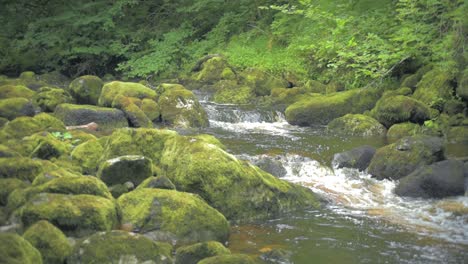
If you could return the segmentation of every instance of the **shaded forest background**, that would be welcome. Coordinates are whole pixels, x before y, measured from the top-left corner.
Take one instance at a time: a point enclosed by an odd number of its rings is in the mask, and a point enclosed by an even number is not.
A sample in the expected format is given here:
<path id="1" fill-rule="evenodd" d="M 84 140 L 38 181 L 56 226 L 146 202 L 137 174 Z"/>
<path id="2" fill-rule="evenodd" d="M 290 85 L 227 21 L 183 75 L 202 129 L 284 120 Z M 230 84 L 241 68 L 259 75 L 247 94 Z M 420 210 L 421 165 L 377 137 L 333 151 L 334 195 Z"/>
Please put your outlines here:
<path id="1" fill-rule="evenodd" d="M 232 66 L 240 68 L 254 67 L 276 74 L 293 75 L 301 79 L 314 79 L 326 83 L 333 81 L 341 82 L 347 87 L 362 87 L 371 80 L 396 76 L 415 70 L 423 65 L 432 64 L 443 68 L 454 77 L 466 67 L 467 56 L 465 49 L 468 10 L 463 0 L 293 0 L 289 1 L 247 0 L 230 1 L 220 0 L 159 0 L 149 1 L 127 0 L 82 0 L 72 1 L 50 0 L 22 0 L 8 1 L 2 0 L 0 12 L 0 73 L 14 76 L 28 69 L 39 73 L 57 70 L 71 77 L 87 74 L 102 75 L 109 73 L 125 78 L 139 78 L 154 79 L 169 78 L 189 72 L 199 58 L 206 54 L 217 53 L 223 54 Z"/>

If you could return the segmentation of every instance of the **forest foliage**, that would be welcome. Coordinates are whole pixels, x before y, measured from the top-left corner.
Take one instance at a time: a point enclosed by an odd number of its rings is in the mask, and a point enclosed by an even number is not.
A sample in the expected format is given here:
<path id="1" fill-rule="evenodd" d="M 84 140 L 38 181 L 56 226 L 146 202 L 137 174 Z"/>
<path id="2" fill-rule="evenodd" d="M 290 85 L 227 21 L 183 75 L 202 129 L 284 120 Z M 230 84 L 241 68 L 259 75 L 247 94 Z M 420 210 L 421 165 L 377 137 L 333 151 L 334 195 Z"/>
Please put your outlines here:
<path id="1" fill-rule="evenodd" d="M 25 70 L 40 72 L 58 70 L 70 76 L 111 73 L 130 78 L 168 78 L 188 72 L 199 58 L 208 53 L 220 53 L 226 56 L 232 66 L 240 68 L 255 67 L 275 73 L 291 73 L 305 79 L 315 79 L 323 82 L 338 81 L 349 87 L 362 87 L 369 81 L 394 75 L 425 64 L 434 64 L 455 75 L 466 66 L 467 57 L 465 49 L 468 10 L 463 0 L 338 0 L 334 1 L 318 0 L 240 0 L 236 1 L 214 0 L 187 1 L 183 0 L 79 0 L 75 1 L 41 0 L 34 1 L 18 0 L 1 0 L 3 7 L 0 11 L 0 72 L 13 75 Z"/>

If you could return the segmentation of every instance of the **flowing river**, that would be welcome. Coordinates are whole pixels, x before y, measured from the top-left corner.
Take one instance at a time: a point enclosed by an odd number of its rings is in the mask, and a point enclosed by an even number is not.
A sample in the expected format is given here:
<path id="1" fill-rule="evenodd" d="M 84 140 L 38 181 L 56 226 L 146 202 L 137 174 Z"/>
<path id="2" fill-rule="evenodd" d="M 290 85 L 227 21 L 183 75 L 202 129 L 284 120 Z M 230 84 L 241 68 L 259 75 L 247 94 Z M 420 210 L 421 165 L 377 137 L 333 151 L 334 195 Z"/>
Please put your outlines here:
<path id="1" fill-rule="evenodd" d="M 269 160 L 277 167 L 282 179 L 300 184 L 311 189 L 327 202 L 325 208 L 318 210 L 299 212 L 260 223 L 233 226 L 229 247 L 232 252 L 260 255 L 273 249 L 283 249 L 287 257 L 278 263 L 294 263 L 298 264 L 319 263 L 468 263 L 468 197 L 455 197 L 438 200 L 403 198 L 392 193 L 396 182 L 375 180 L 368 174 L 352 169 L 333 169 L 330 163 L 334 154 L 362 145 L 382 146 L 386 144 L 385 138 L 352 138 L 326 134 L 325 127 L 305 128 L 289 125 L 280 112 L 257 109 L 253 106 L 222 105 L 209 102 L 206 95 L 198 94 L 210 120 L 210 127 L 197 132 L 212 134 L 222 141 L 229 151 L 241 159 L 249 160 L 254 163 L 264 160 Z M 454 146 L 453 153 L 466 151 L 468 146 Z M 195 133 L 192 131 L 182 131 L 182 133 Z"/>

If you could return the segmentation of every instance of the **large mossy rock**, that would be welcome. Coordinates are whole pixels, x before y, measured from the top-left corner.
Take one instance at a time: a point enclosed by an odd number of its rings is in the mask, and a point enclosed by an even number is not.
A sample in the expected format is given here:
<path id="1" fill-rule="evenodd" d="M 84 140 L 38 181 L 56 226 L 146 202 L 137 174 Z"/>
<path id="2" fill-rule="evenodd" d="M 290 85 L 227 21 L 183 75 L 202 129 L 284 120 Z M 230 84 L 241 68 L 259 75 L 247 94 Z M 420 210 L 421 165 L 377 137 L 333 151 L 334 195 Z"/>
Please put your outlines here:
<path id="1" fill-rule="evenodd" d="M 0 99 L 14 98 L 19 97 L 23 98 L 30 99 L 35 95 L 34 91 L 24 86 L 20 85 L 2 85 L 4 86 L 0 86 Z"/>
<path id="2" fill-rule="evenodd" d="M 197 263 L 200 264 L 258 264 L 258 262 L 256 261 L 251 257 L 247 255 L 241 254 L 234 254 L 230 255 L 220 255 L 207 258 L 204 259 Z"/>
<path id="3" fill-rule="evenodd" d="M 67 260 L 67 264 L 84 264 L 93 263 L 108 264 L 121 263 L 144 264 L 172 264 L 171 252 L 172 248 L 170 244 L 155 242 L 141 235 L 133 233 L 129 233 L 124 231 L 112 231 L 110 232 L 100 232 L 93 235 L 82 240 L 76 245 L 72 254 Z"/>
<path id="4" fill-rule="evenodd" d="M 237 78 L 234 72 L 230 67 L 225 59 L 219 56 L 215 56 L 203 62 L 199 68 L 201 67 L 200 71 L 194 74 L 193 79 L 199 82 L 206 84 L 213 84 L 219 81 L 224 80 L 233 80 Z"/>
<path id="5" fill-rule="evenodd" d="M 30 198 L 30 200 L 23 206 L 17 212 L 24 226 L 27 227 L 40 220 L 47 220 L 56 226 L 66 234 L 70 236 L 75 236 L 79 237 L 93 233 L 97 231 L 109 231 L 116 227 L 118 223 L 118 214 L 116 204 L 113 200 L 91 195 L 71 195 L 63 194 L 41 193 Z"/>
<path id="6" fill-rule="evenodd" d="M 464 164 L 462 161 L 454 160 L 445 160 L 429 165 L 423 166 L 400 180 L 395 190 L 395 194 L 402 196 L 429 198 L 442 198 L 450 196 L 456 196 L 465 194 L 464 185 L 465 180 L 464 175 Z"/>
<path id="7" fill-rule="evenodd" d="M 9 158 L 0 158 L 0 178 L 15 178 L 23 181 L 27 181 L 31 182 L 38 176 L 47 169 L 48 165 L 51 165 L 47 161 L 35 160 L 28 158 L 20 157 L 11 157 Z"/>
<path id="8" fill-rule="evenodd" d="M 69 90 L 72 96 L 76 99 L 77 103 L 81 104 L 85 104 L 96 105 L 98 104 L 99 96 L 100 98 L 102 88 L 104 84 L 102 80 L 99 77 L 91 75 L 87 75 L 76 78 L 72 81 L 69 86 Z"/>
<path id="9" fill-rule="evenodd" d="M 128 182 L 132 182 L 136 186 L 146 179 L 152 176 L 153 172 L 152 167 L 153 165 L 151 160 L 143 156 L 135 155 L 128 155 L 110 159 L 105 161 L 101 163 L 97 176 L 109 186 L 117 184 L 122 184 Z"/>
<path id="10" fill-rule="evenodd" d="M 68 241 L 65 235 L 56 227 L 50 223 L 43 220 L 36 223 L 26 230 L 23 236 L 31 245 L 38 249 L 41 254 L 44 263 L 53 264 L 63 264 L 66 258 L 71 254 L 72 250 L 72 246 Z"/>
<path id="11" fill-rule="evenodd" d="M 337 118 L 333 120 L 328 124 L 327 129 L 332 132 L 344 135 L 354 136 L 371 137 L 378 137 L 384 136 L 386 132 L 386 128 L 376 120 L 373 118 L 365 115 L 359 114 L 348 114 L 344 116 Z"/>
<path id="12" fill-rule="evenodd" d="M 14 97 L 16 98 L 0 99 L 0 116 L 9 120 L 12 120 L 18 117 L 25 116 L 34 116 L 35 113 L 34 108 L 30 100 L 20 97 Z"/>
<path id="13" fill-rule="evenodd" d="M 53 132 L 62 132 L 66 130 L 65 126 L 62 121 L 59 120 L 51 115 L 45 113 L 41 113 L 33 117 L 20 117 L 13 120 L 7 123 L 0 132 L 0 141 L 5 141 L 11 139 L 21 139 L 26 136 L 34 134 L 38 132 L 46 131 Z"/>
<path id="14" fill-rule="evenodd" d="M 131 225 L 134 229 L 157 241 L 176 241 L 181 244 L 213 240 L 223 242 L 227 241 L 229 234 L 229 225 L 225 217 L 216 210 L 212 208 L 204 201 L 199 197 L 193 194 L 161 189 L 150 189 L 144 188 L 135 190 L 119 197 L 118 203 L 122 210 L 122 223 Z"/>
<path id="15" fill-rule="evenodd" d="M 4 233 L 0 232 L 0 263 L 11 264 L 43 264 L 40 252 L 35 248 L 26 240 L 20 236 L 16 234 L 8 233 Z"/>
<path id="16" fill-rule="evenodd" d="M 375 147 L 369 146 L 361 146 L 344 152 L 335 154 L 332 161 L 332 166 L 336 168 L 344 168 L 342 167 L 351 168 L 355 168 L 363 172 L 368 166 L 374 155 L 376 151 Z"/>
<path id="17" fill-rule="evenodd" d="M 122 95 L 118 95 L 114 100 L 112 104 L 112 107 L 120 109 L 124 112 L 132 127 L 152 127 L 152 121 L 145 113 L 142 108 L 143 104 L 141 99 L 133 97 L 127 97 Z M 149 99 L 144 99 L 146 102 L 150 101 L 157 105 L 153 100 Z M 159 118 L 159 109 L 153 110 L 156 111 Z M 152 116 L 153 114 L 152 112 L 148 113 Z"/>
<path id="18" fill-rule="evenodd" d="M 111 107 L 114 100 L 118 96 L 133 97 L 141 99 L 148 98 L 148 99 L 157 100 L 157 95 L 155 91 L 143 85 L 138 83 L 126 82 L 113 81 L 104 85 L 102 89 L 101 94 L 99 98 L 99 106 Z"/>
<path id="19" fill-rule="evenodd" d="M 29 184 L 27 182 L 14 178 L 0 178 L 0 206 L 5 206 L 7 205 L 8 197 L 10 193 L 17 189 L 22 189 L 26 188 Z"/>
<path id="20" fill-rule="evenodd" d="M 371 161 L 368 170 L 369 173 L 378 179 L 390 179 L 397 180 L 409 174 L 419 167 L 433 163 L 444 159 L 444 151 L 442 139 L 437 137 L 423 136 L 416 136 L 412 137 L 406 137 L 394 143 L 378 149 Z"/>
<path id="21" fill-rule="evenodd" d="M 451 84 L 452 78 L 449 73 L 439 69 L 434 69 L 423 75 L 422 79 L 417 85 L 417 87 L 413 95 L 414 98 L 422 102 L 427 105 L 433 104 L 436 100 L 441 99 L 446 100 L 451 98 L 454 89 Z"/>
<path id="22" fill-rule="evenodd" d="M 82 169 L 82 173 L 93 175 L 97 172 L 101 157 L 103 153 L 103 148 L 97 139 L 93 139 L 85 142 L 75 147 L 71 153 L 71 157 L 72 161 L 79 165 Z"/>
<path id="23" fill-rule="evenodd" d="M 84 125 L 93 122 L 97 123 L 99 127 L 98 128 L 102 130 L 117 128 L 126 127 L 128 126 L 128 122 L 124 114 L 121 110 L 112 108 L 99 107 L 91 105 L 60 104 L 62 105 L 57 106 L 55 110 L 55 116 L 64 122 L 67 126 L 71 126 Z"/>
<path id="24" fill-rule="evenodd" d="M 175 264 L 196 264 L 202 259 L 214 256 L 221 255 L 226 255 L 231 253 L 229 249 L 225 248 L 221 243 L 214 241 L 210 241 L 208 242 L 203 242 L 188 246 L 180 247 L 177 249 L 175 257 Z"/>
<path id="25" fill-rule="evenodd" d="M 372 111 L 372 115 L 380 122 L 389 128 L 394 124 L 399 123 L 407 122 L 409 121 L 415 123 L 422 123 L 430 118 L 431 114 L 429 108 L 423 103 L 419 101 L 412 98 L 405 96 L 400 95 L 396 96 L 386 96 L 381 98 L 377 103 L 375 107 Z"/>
<path id="26" fill-rule="evenodd" d="M 401 123 L 392 125 L 387 132 L 387 139 L 392 143 L 402 138 L 412 136 L 418 135 L 423 133 L 423 128 L 418 124 L 413 123 L 409 122 L 404 122 L 406 123 Z"/>
<path id="27" fill-rule="evenodd" d="M 181 85 L 173 84 L 161 84 L 158 88 L 161 93 L 158 102 L 160 108 L 161 118 L 162 122 L 178 127 L 184 128 L 193 127 L 207 127 L 209 123 L 207 115 L 205 111 L 194 94 L 190 91 L 186 89 Z"/>
<path id="28" fill-rule="evenodd" d="M 326 95 L 303 95 L 300 100 L 290 105 L 285 111 L 286 119 L 290 124 L 303 126 L 320 125 L 325 125 L 334 119 L 349 113 L 360 113 L 372 109 L 382 93 L 377 89 L 356 89 L 347 91 L 334 93 Z"/>
<path id="29" fill-rule="evenodd" d="M 47 112 L 53 112 L 58 105 L 66 103 L 73 103 L 73 98 L 69 95 L 67 91 L 57 88 L 46 87 L 42 87 L 32 99 L 35 106 L 39 107 L 42 111 Z"/>

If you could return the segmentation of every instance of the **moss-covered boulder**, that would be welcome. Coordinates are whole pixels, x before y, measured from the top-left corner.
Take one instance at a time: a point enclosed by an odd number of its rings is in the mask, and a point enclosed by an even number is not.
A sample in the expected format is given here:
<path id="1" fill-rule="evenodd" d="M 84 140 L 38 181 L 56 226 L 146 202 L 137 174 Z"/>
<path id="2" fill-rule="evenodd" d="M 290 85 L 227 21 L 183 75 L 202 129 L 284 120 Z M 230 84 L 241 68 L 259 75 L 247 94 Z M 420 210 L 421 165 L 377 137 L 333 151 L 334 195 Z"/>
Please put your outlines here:
<path id="1" fill-rule="evenodd" d="M 25 151 L 28 147 L 32 147 L 32 151 L 29 154 L 31 157 L 46 160 L 50 160 L 54 158 L 58 158 L 63 155 L 68 155 L 72 149 L 72 145 L 59 139 L 55 136 L 46 132 L 38 133 L 31 136 L 26 139 L 25 145 L 30 145 L 27 147 L 25 147 Z"/>
<path id="2" fill-rule="evenodd" d="M 42 264 L 41 253 L 35 248 L 26 240 L 20 236 L 16 234 L 8 233 L 0 233 L 0 263 L 11 264 Z"/>
<path id="3" fill-rule="evenodd" d="M 243 104 L 246 104 L 252 102 L 255 97 L 255 95 L 250 87 L 246 86 L 239 86 L 241 87 L 230 88 L 226 88 L 217 90 L 213 97 L 213 101 L 217 103 Z"/>
<path id="4" fill-rule="evenodd" d="M 104 181 L 109 186 L 117 184 L 122 184 L 129 181 L 133 183 L 136 187 L 144 180 L 152 176 L 153 175 L 152 166 L 152 161 L 146 157 L 137 155 L 127 155 L 111 159 L 105 161 L 101 163 L 97 175 L 100 179 Z"/>
<path id="5" fill-rule="evenodd" d="M 306 89 L 302 87 L 295 87 L 291 88 L 273 88 L 271 91 L 270 98 L 272 102 L 272 105 L 278 106 L 279 105 L 285 107 L 286 107 L 295 102 L 300 100 L 303 94 L 308 93 Z M 320 94 L 316 93 L 314 94 L 308 94 L 311 96 L 320 96 Z"/>
<path id="6" fill-rule="evenodd" d="M 52 223 L 69 236 L 75 236 L 79 237 L 93 233 L 97 231 L 109 231 L 117 226 L 118 222 L 118 214 L 115 201 L 101 197 L 90 195 L 72 195 L 62 194 L 42 193 L 32 197 L 26 204 L 17 211 L 17 213 L 25 227 L 29 226 L 40 220 L 46 220 Z"/>
<path id="7" fill-rule="evenodd" d="M 175 264 L 196 264 L 202 259 L 214 256 L 230 254 L 230 250 L 224 247 L 221 243 L 214 241 L 207 242 L 203 242 L 188 246 L 180 247 L 177 249 L 175 257 Z"/>
<path id="8" fill-rule="evenodd" d="M 103 151 L 103 148 L 97 139 L 92 139 L 81 144 L 75 147 L 71 153 L 71 158 L 75 163 L 80 165 L 84 174 L 94 175 L 97 171 Z"/>
<path id="9" fill-rule="evenodd" d="M 399 123 L 407 122 L 409 121 L 415 123 L 422 123 L 427 120 L 430 119 L 431 115 L 429 108 L 423 103 L 419 101 L 409 97 L 399 95 L 401 96 L 392 96 L 382 97 L 382 99 L 378 101 L 375 107 L 372 111 L 372 114 L 376 119 L 387 127 L 389 127 L 394 124 Z"/>
<path id="10" fill-rule="evenodd" d="M 395 190 L 395 194 L 402 196 L 429 198 L 442 198 L 450 196 L 456 196 L 465 194 L 464 185 L 464 165 L 462 161 L 454 160 L 445 160 L 429 165 L 423 166 L 400 180 Z"/>
<path id="11" fill-rule="evenodd" d="M 160 108 L 158 104 L 154 100 L 145 98 L 141 101 L 141 105 L 140 108 L 151 121 L 156 121 L 159 119 L 160 115 Z"/>
<path id="12" fill-rule="evenodd" d="M 193 194 L 161 189 L 150 189 L 144 188 L 132 191 L 119 197 L 118 202 L 122 210 L 122 223 L 131 225 L 133 230 L 137 230 L 156 241 L 178 241 L 178 243 L 183 244 L 212 240 L 224 242 L 227 240 L 229 233 L 229 225 L 225 217 L 216 210 L 212 208 L 204 201 L 199 197 Z"/>
<path id="13" fill-rule="evenodd" d="M 0 158 L 17 157 L 22 156 L 12 148 L 8 146 L 1 144 L 0 145 Z M 7 143 L 8 145 L 8 142 L 4 142 Z"/>
<path id="14" fill-rule="evenodd" d="M 112 107 L 120 109 L 124 112 L 129 122 L 132 127 L 152 127 L 152 123 L 150 119 L 142 109 L 143 100 L 133 97 L 127 97 L 122 95 L 118 95 L 114 100 L 112 104 Z M 155 102 L 150 99 L 144 99 L 146 102 L 150 101 Z M 159 115 L 159 110 L 157 114 Z"/>
<path id="15" fill-rule="evenodd" d="M 307 91 L 311 93 L 315 93 L 326 94 L 327 92 L 327 85 L 325 85 L 318 81 L 314 80 L 310 80 L 305 83 L 304 87 Z M 336 92 L 335 90 L 334 92 Z M 330 93 L 332 93 L 331 91 Z"/>
<path id="16" fill-rule="evenodd" d="M 468 126 L 453 126 L 455 127 L 450 127 L 446 136 L 447 136 L 447 140 L 452 143 L 468 143 Z"/>
<path id="17" fill-rule="evenodd" d="M 156 92 L 150 88 L 138 83 L 124 82 L 114 81 L 104 85 L 102 89 L 101 94 L 99 98 L 99 105 L 102 106 L 111 107 L 114 100 L 118 95 L 129 97 L 133 97 L 141 99 L 147 98 L 149 99 L 156 100 L 157 96 Z"/>
<path id="18" fill-rule="evenodd" d="M 386 132 L 386 128 L 376 120 L 372 117 L 360 114 L 349 114 L 335 119 L 330 122 L 327 127 L 328 131 L 340 134 L 354 136 L 373 137 L 384 136 Z"/>
<path id="19" fill-rule="evenodd" d="M 169 244 L 152 241 L 144 236 L 138 234 L 121 231 L 112 231 L 110 232 L 100 232 L 80 241 L 75 247 L 71 256 L 67 259 L 67 263 L 72 264 L 103 263 L 102 264 L 124 263 L 141 264 L 172 264 L 171 252 L 172 248 Z"/>
<path id="20" fill-rule="evenodd" d="M 14 178 L 1 178 L 0 181 L 0 206 L 5 206 L 7 205 L 8 197 L 10 193 L 17 189 L 22 189 L 26 188 L 29 184 L 27 182 Z"/>
<path id="21" fill-rule="evenodd" d="M 464 99 L 466 101 L 468 101 L 468 69 L 465 69 L 460 76 L 458 81 L 458 85 L 456 90 L 456 94 L 460 97 Z"/>
<path id="22" fill-rule="evenodd" d="M 418 124 L 413 123 L 409 122 L 404 122 L 406 123 L 401 123 L 392 125 L 389 129 L 387 133 L 387 138 L 390 142 L 394 142 L 402 138 L 410 136 L 414 136 L 423 133 L 423 128 Z"/>
<path id="23" fill-rule="evenodd" d="M 175 186 L 169 178 L 163 175 L 159 175 L 161 176 L 154 177 L 150 177 L 143 181 L 137 188 L 151 188 L 162 189 L 175 190 L 176 188 Z"/>
<path id="24" fill-rule="evenodd" d="M 419 135 L 420 136 L 408 137 L 401 139 L 394 143 L 378 149 L 371 161 L 368 170 L 369 173 L 378 179 L 390 179 L 397 180 L 409 174 L 419 167 L 433 163 L 444 159 L 444 151 L 442 138 Z"/>
<path id="25" fill-rule="evenodd" d="M 41 113 L 33 117 L 20 117 L 13 120 L 7 123 L 0 132 L 0 141 L 5 141 L 11 139 L 21 139 L 26 136 L 34 134 L 38 132 L 46 131 L 55 132 L 62 132 L 66 130 L 65 125 L 61 121 L 50 115 L 45 113 Z"/>
<path id="26" fill-rule="evenodd" d="M 121 110 L 110 108 L 100 107 L 89 105 L 62 104 L 57 106 L 55 110 L 55 116 L 64 122 L 68 126 L 84 125 L 93 122 L 97 123 L 99 127 L 98 128 L 102 130 L 124 127 L 128 127 L 128 122 L 124 114 Z"/>
<path id="27" fill-rule="evenodd" d="M 19 97 L 23 98 L 30 99 L 35 95 L 34 91 L 24 86 L 20 85 L 2 85 L 4 86 L 0 86 L 0 99 L 13 98 Z"/>
<path id="28" fill-rule="evenodd" d="M 300 100 L 290 105 L 285 111 L 286 119 L 290 124 L 303 126 L 320 125 L 325 125 L 334 119 L 349 113 L 361 113 L 374 107 L 375 103 L 381 95 L 381 91 L 377 89 L 358 89 L 334 93 L 326 95 L 303 95 Z"/>
<path id="29" fill-rule="evenodd" d="M 102 88 L 104 84 L 102 80 L 99 77 L 91 75 L 87 75 L 76 78 L 72 81 L 69 86 L 69 90 L 71 94 L 76 100 L 77 103 L 82 104 L 86 104 L 97 105 L 101 92 Z"/>
<path id="30" fill-rule="evenodd" d="M 35 112 L 32 104 L 31 101 L 25 98 L 17 97 L 13 98 L 3 99 L 0 99 L 0 116 L 5 118 L 9 120 L 12 120 L 18 117 L 23 116 L 34 116 Z"/>
<path id="31" fill-rule="evenodd" d="M 190 91 L 186 89 L 181 85 L 163 84 L 158 89 L 162 92 L 158 101 L 161 113 L 161 118 L 162 122 L 178 127 L 186 128 L 191 127 L 207 127 L 209 123 L 207 115 L 205 111 L 194 94 Z"/>
<path id="32" fill-rule="evenodd" d="M 75 100 L 68 94 L 68 92 L 62 89 L 57 88 L 45 87 L 41 87 L 38 91 L 33 97 L 32 99 L 35 106 L 39 107 L 42 111 L 47 112 L 53 112 L 58 105 L 66 103 L 71 103 Z"/>
<path id="33" fill-rule="evenodd" d="M 288 82 L 283 79 L 266 72 L 254 68 L 250 68 L 241 73 L 241 83 L 251 88 L 253 92 L 256 96 L 265 96 L 270 95 L 272 88 L 284 88 L 288 87 Z"/>
<path id="34" fill-rule="evenodd" d="M 65 235 L 56 227 L 50 223 L 43 220 L 36 223 L 26 230 L 23 236 L 24 240 L 25 239 L 41 253 L 42 257 L 44 263 L 56 264 L 60 264 L 64 263 L 66 258 L 70 255 L 72 251 L 72 247 L 68 241 Z"/>
<path id="35" fill-rule="evenodd" d="M 250 256 L 242 254 L 232 254 L 230 255 L 220 255 L 207 258 L 204 259 L 197 263 L 200 264 L 258 264 L 258 262 Z"/>
<path id="36" fill-rule="evenodd" d="M 221 80 L 232 80 L 237 78 L 234 72 L 230 67 L 225 59 L 219 56 L 214 56 L 204 61 L 198 68 L 199 72 L 194 74 L 193 79 L 199 82 L 206 84 L 213 84 Z"/>
<path id="37" fill-rule="evenodd" d="M 265 218 L 285 212 L 301 208 L 318 206 L 317 200 L 312 192 L 305 188 L 280 180 L 245 161 L 240 161 L 217 146 L 197 137 L 188 137 L 176 136 L 167 139 L 161 160 L 160 166 L 165 174 L 175 185 L 178 190 L 200 194 L 199 195 L 212 206 L 220 211 L 229 219 Z"/>
<path id="38" fill-rule="evenodd" d="M 427 105 L 433 104 L 436 100 L 440 99 L 445 100 L 450 99 L 454 90 L 451 83 L 452 79 L 449 73 L 439 69 L 433 69 L 425 74 L 417 85 L 417 87 L 413 95 L 414 98 L 422 102 Z"/>
<path id="39" fill-rule="evenodd" d="M 15 178 L 23 181 L 27 181 L 32 182 L 34 179 L 36 177 L 47 169 L 46 167 L 51 164 L 43 161 L 30 159 L 31 158 L 15 157 L 10 158 L 0 158 L 0 178 Z"/>
<path id="40" fill-rule="evenodd" d="M 38 79 L 48 84 L 48 85 L 52 85 L 57 87 L 64 88 L 68 87 L 70 80 L 69 78 L 62 74 L 58 71 L 51 71 L 53 72 L 48 72 L 37 76 Z"/>

